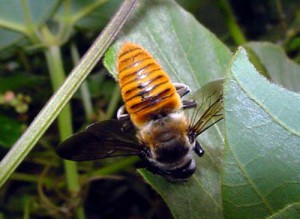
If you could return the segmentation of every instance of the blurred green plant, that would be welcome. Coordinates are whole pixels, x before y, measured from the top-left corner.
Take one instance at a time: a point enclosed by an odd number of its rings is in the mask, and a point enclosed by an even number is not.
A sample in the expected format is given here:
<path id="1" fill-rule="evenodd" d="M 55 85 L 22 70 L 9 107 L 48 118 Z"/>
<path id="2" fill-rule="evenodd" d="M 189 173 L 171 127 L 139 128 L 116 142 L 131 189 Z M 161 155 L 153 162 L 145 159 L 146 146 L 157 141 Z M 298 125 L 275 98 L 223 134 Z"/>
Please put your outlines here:
<path id="1" fill-rule="evenodd" d="M 107 1 L 99 1 L 86 3 L 77 7 L 77 2 L 65 1 L 41 1 L 37 2 L 23 1 L 19 5 L 17 1 L 11 1 L 10 4 L 2 3 L 2 10 L 0 24 L 8 30 L 1 29 L 3 37 L 1 45 L 8 45 L 14 42 L 18 41 L 18 46 L 23 46 L 30 47 L 35 49 L 42 48 L 44 53 L 51 80 L 53 90 L 56 91 L 61 86 L 65 79 L 65 74 L 61 51 L 61 47 L 70 37 L 75 24 L 84 17 L 90 14 Z M 65 139 L 72 134 L 72 122 L 70 105 L 65 103 L 69 99 L 81 82 L 96 63 L 114 38 L 120 28 L 125 21 L 133 7 L 134 1 L 129 0 L 124 2 L 123 6 L 115 17 L 111 24 L 103 32 L 87 55 L 74 71 L 69 78 L 69 85 L 65 82 L 65 89 L 63 85 L 55 96 L 41 112 L 19 140 L 0 163 L 1 169 L 0 176 L 1 186 L 12 172 L 24 158 L 56 116 L 60 112 L 58 116 L 58 126 L 61 140 Z M 80 190 L 76 164 L 75 162 L 65 161 L 66 180 L 71 196 L 76 197 Z M 78 218 L 84 218 L 83 208 L 75 204 L 74 209 L 76 209 Z M 74 198 L 74 203 L 79 202 Z M 2 52 L 7 55 L 3 48 Z M 14 14 L 18 16 L 10 16 Z M 52 22 L 49 21 L 50 17 Z"/>

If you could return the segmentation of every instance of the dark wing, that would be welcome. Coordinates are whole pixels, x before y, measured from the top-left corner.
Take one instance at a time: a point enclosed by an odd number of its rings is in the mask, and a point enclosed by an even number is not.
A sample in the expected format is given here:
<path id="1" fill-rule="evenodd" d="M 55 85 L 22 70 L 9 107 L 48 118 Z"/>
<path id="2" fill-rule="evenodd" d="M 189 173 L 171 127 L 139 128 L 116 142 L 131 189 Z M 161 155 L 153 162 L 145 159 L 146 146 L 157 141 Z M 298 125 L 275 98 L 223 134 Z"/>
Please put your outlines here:
<path id="1" fill-rule="evenodd" d="M 134 128 L 128 129 L 128 126 L 126 129 L 125 123 L 118 120 L 109 120 L 105 121 L 99 122 L 93 124 L 89 126 L 83 131 L 73 135 L 60 144 L 56 149 L 56 153 L 61 157 L 65 159 L 77 161 L 84 161 L 88 160 L 101 159 L 111 157 L 119 156 L 140 155 L 143 149 L 143 146 L 139 144 L 135 136 Z"/>
<path id="2" fill-rule="evenodd" d="M 189 134 L 195 138 L 203 132 L 215 124 L 219 121 L 223 119 L 223 79 L 221 79 L 210 82 L 194 93 L 193 96 L 197 103 L 197 106 L 192 115 L 191 118 L 189 130 Z"/>

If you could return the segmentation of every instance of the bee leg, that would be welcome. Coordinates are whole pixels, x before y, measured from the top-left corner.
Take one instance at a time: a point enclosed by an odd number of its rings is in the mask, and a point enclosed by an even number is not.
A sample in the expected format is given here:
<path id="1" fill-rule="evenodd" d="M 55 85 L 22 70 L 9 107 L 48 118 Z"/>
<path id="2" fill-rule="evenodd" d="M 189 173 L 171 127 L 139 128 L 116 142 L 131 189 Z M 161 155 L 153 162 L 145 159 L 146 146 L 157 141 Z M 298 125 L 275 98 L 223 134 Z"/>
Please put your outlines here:
<path id="1" fill-rule="evenodd" d="M 196 154 L 200 157 L 203 156 L 204 152 L 204 151 L 200 145 L 198 141 L 196 141 L 194 150 Z"/>
<path id="2" fill-rule="evenodd" d="M 187 109 L 196 107 L 197 104 L 196 103 L 194 100 L 183 100 L 182 102 L 183 106 L 182 107 L 183 109 Z"/>
<path id="3" fill-rule="evenodd" d="M 126 112 L 125 105 L 123 105 L 118 109 L 117 114 L 117 119 L 120 120 L 129 120 L 130 118 L 129 119 L 129 114 Z"/>
<path id="4" fill-rule="evenodd" d="M 130 118 L 129 114 L 128 114 L 124 105 L 123 105 L 118 109 L 117 114 L 117 119 L 120 121 L 124 121 L 122 126 L 122 130 L 125 132 L 130 131 L 134 129 L 134 126 L 131 121 Z"/>
<path id="5" fill-rule="evenodd" d="M 182 97 L 191 92 L 190 88 L 186 85 L 181 83 L 173 83 L 176 89 L 176 90 L 180 97 Z"/>

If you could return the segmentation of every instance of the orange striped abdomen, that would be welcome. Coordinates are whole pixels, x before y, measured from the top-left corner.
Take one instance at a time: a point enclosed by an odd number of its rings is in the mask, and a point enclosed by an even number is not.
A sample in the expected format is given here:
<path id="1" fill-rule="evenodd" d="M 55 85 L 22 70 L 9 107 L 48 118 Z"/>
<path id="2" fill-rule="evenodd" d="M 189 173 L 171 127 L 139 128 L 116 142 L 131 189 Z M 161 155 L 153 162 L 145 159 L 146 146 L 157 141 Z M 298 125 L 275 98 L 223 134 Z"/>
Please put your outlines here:
<path id="1" fill-rule="evenodd" d="M 162 70 L 160 65 L 156 62 L 150 54 L 141 47 L 135 44 L 129 43 L 125 43 L 120 50 L 118 60 L 118 71 L 119 83 L 121 90 L 122 96 L 126 109 L 129 114 L 132 121 L 138 128 L 147 122 L 161 114 L 167 114 L 182 108 L 182 103 L 180 97 L 176 91 L 175 87 L 166 73 Z"/>

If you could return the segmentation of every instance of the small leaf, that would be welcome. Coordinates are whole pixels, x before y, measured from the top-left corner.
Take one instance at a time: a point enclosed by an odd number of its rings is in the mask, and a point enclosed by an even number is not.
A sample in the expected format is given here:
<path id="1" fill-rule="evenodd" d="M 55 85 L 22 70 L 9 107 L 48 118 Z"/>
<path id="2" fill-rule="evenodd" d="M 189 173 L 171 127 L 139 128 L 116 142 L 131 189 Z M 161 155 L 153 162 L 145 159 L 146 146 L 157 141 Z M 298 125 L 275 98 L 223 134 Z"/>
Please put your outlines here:
<path id="1" fill-rule="evenodd" d="M 223 204 L 226 218 L 263 218 L 273 214 L 288 205 L 300 200 L 300 149 L 299 145 L 300 139 L 300 95 L 289 91 L 277 85 L 271 83 L 261 76 L 249 61 L 244 49 L 239 49 L 233 59 L 227 79 L 224 86 L 225 128 L 227 138 L 225 144 L 223 164 Z"/>
<path id="2" fill-rule="evenodd" d="M 194 17 L 185 11 L 172 0 L 158 0 L 148 1 L 144 0 L 139 2 L 139 8 L 128 23 L 120 37 L 107 53 L 104 60 L 104 64 L 112 75 L 117 79 L 116 63 L 116 59 L 120 46 L 125 42 L 132 42 L 143 46 L 158 62 L 168 74 L 173 82 L 179 82 L 187 84 L 194 92 L 209 82 L 223 77 L 230 60 L 231 55 L 227 47 L 210 32 L 196 21 Z M 160 176 L 152 174 L 145 170 L 139 170 L 142 175 L 162 196 L 167 203 L 175 218 L 223 218 L 222 212 L 220 184 L 220 169 L 223 144 L 222 122 L 200 135 L 198 139 L 206 153 L 204 156 L 196 161 L 198 169 L 194 175 L 186 183 L 173 183 L 169 182 Z"/>

